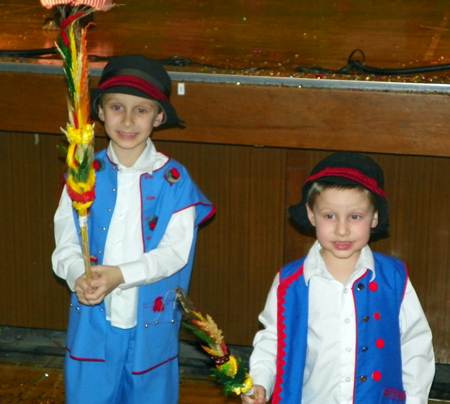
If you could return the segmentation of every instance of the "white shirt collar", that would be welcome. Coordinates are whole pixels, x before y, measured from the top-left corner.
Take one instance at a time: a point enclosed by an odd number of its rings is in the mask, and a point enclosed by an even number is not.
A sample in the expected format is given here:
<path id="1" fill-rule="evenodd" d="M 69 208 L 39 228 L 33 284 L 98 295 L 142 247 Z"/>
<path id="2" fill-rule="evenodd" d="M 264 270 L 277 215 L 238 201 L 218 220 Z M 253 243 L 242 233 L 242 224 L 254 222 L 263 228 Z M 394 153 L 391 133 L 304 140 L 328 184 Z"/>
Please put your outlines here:
<path id="1" fill-rule="evenodd" d="M 317 275 L 329 278 L 331 276 L 328 271 L 325 263 L 320 252 L 322 247 L 318 241 L 316 241 L 311 248 L 304 263 L 304 273 L 305 283 L 307 284 L 313 276 Z M 373 254 L 369 246 L 367 244 L 361 251 L 361 253 L 356 265 L 353 275 L 351 278 L 352 280 L 356 274 L 363 273 L 368 269 L 372 272 L 371 282 L 374 280 L 376 275 L 375 270 L 375 264 Z"/>
<path id="2" fill-rule="evenodd" d="M 114 151 L 112 145 L 110 141 L 107 149 L 107 154 L 112 163 L 116 164 L 120 170 L 128 170 L 132 169 L 143 173 L 147 173 L 152 174 L 154 170 L 161 167 L 161 158 L 167 161 L 167 157 L 158 153 L 153 143 L 148 137 L 146 146 L 142 153 L 138 159 L 133 166 L 129 168 L 124 166 L 120 163 L 118 158 Z"/>

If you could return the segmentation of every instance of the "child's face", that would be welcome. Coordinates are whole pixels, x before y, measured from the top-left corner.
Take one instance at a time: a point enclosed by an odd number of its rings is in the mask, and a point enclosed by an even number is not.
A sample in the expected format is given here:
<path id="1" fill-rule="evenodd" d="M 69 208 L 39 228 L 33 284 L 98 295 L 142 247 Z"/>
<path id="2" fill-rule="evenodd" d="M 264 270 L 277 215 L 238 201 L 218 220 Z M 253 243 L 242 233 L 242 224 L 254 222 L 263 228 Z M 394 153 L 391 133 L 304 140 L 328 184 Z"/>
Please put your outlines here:
<path id="1" fill-rule="evenodd" d="M 155 101 L 141 97 L 118 93 L 103 94 L 103 98 L 99 110 L 99 117 L 104 123 L 105 129 L 112 142 L 113 148 L 120 160 L 123 155 L 126 159 L 128 155 L 139 156 L 145 148 L 147 139 L 152 132 L 153 128 L 159 126 L 163 119 L 163 113 L 158 113 L 159 107 Z"/>
<path id="2" fill-rule="evenodd" d="M 338 264 L 344 264 L 343 260 L 349 260 L 349 264 L 355 265 L 361 251 L 367 244 L 369 240 L 371 232 L 371 228 L 375 228 L 378 223 L 378 215 L 370 201 L 369 196 L 360 190 L 356 189 L 336 189 L 330 188 L 325 190 L 320 194 L 316 196 L 315 202 L 312 207 L 307 206 L 308 217 L 312 225 L 316 227 L 316 232 L 317 238 L 323 249 L 322 254 L 327 265 Z"/>

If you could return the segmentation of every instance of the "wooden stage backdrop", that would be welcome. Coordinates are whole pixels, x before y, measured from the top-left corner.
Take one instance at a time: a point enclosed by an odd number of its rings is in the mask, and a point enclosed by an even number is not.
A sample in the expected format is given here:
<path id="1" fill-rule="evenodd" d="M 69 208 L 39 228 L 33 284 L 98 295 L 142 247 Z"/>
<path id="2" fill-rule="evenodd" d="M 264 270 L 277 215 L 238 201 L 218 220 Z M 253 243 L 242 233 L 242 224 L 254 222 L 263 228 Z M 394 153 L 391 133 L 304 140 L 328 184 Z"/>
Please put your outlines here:
<path id="1" fill-rule="evenodd" d="M 433 329 L 437 362 L 450 364 L 450 182 L 449 97 L 437 94 L 408 94 L 186 83 L 186 96 L 172 96 L 180 117 L 187 121 L 186 129 L 172 129 L 155 133 L 154 139 L 158 148 L 183 163 L 204 192 L 217 205 L 217 214 L 200 232 L 190 295 L 197 306 L 214 317 L 224 332 L 229 343 L 249 345 L 259 326 L 257 319 L 276 271 L 285 263 L 301 257 L 308 251 L 314 239 L 296 231 L 290 223 L 286 208 L 299 201 L 301 185 L 314 165 L 333 150 L 351 150 L 369 153 L 385 170 L 387 191 L 391 209 L 391 228 L 388 238 L 374 242 L 372 246 L 376 251 L 395 256 L 407 262 L 411 277 Z M 64 143 L 59 129 L 66 121 L 64 77 L 56 75 L 1 72 L 0 77 L 0 233 L 1 241 L 0 324 L 23 327 L 65 329 L 69 301 L 67 288 L 51 273 L 50 256 L 54 246 L 52 218 L 57 205 L 64 166 L 56 146 Z M 404 32 L 386 23 L 386 30 L 393 29 L 398 37 L 415 38 L 402 42 L 410 58 L 419 47 L 424 62 L 431 39 L 421 32 Z M 36 15 L 35 0 L 7 0 L 0 7 L 23 5 L 22 11 L 35 10 L 23 22 L 30 31 L 30 20 L 40 25 L 44 12 Z M 99 16 L 98 37 L 105 29 L 117 41 L 121 33 L 110 26 L 119 20 L 117 14 Z M 439 25 L 442 17 L 433 19 L 432 12 L 442 12 L 448 3 L 439 1 L 439 6 L 427 12 L 423 25 Z M 342 12 L 336 20 L 342 32 L 347 28 L 344 17 L 353 19 L 353 14 Z M 130 50 L 151 54 L 140 37 L 140 45 L 130 42 Z M 3 32 L 0 37 L 18 47 L 19 33 L 13 35 Z M 127 39 L 111 51 L 117 54 L 127 53 Z M 107 144 L 98 125 L 97 149 Z M 128 31 L 121 25 L 125 38 L 135 35 L 133 19 Z M 165 32 L 164 21 L 154 21 L 156 32 Z M 386 45 L 370 30 L 371 44 Z M 151 10 L 140 16 L 133 5 L 134 19 L 151 17 Z M 231 56 L 217 56 L 218 47 L 208 48 L 220 62 Z M 418 24 L 417 18 L 399 11 L 397 18 L 408 18 Z M 20 33 L 23 46 L 36 46 Z M 167 52 L 175 52 L 175 40 L 163 39 L 172 47 Z M 356 6 L 351 1 L 340 1 L 341 8 Z M 376 2 L 381 17 L 386 1 Z M 190 28 L 202 19 L 184 20 Z M 239 44 L 241 38 L 232 36 L 227 28 L 228 38 Z M 185 50 L 193 55 L 200 49 L 194 46 Z M 399 61 L 389 53 L 389 62 L 396 65 Z M 435 56 L 442 49 L 434 43 Z M 157 2 L 160 16 L 164 6 Z M 319 61 L 317 54 L 308 60 Z M 167 51 L 157 48 L 160 56 Z M 286 16 L 291 11 L 281 8 Z M 332 40 L 343 40 L 339 35 Z M 272 12 L 275 2 L 270 2 Z"/>

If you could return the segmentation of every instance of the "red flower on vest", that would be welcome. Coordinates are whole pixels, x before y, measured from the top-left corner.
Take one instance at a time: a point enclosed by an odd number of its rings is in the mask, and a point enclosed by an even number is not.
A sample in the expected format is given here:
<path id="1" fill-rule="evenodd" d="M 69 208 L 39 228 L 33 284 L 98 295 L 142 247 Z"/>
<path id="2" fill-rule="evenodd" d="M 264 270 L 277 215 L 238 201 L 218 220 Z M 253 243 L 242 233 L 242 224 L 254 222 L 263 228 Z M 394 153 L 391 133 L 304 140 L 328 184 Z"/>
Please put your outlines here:
<path id="1" fill-rule="evenodd" d="M 105 168 L 105 162 L 101 159 L 95 159 L 93 163 L 93 169 L 96 171 L 100 172 L 104 170 Z"/>
<path id="2" fill-rule="evenodd" d="M 176 183 L 180 180 L 180 175 L 179 171 L 175 168 L 171 168 L 173 169 L 168 169 L 165 173 L 165 179 L 169 182 L 171 186 Z"/>
<path id="3" fill-rule="evenodd" d="M 156 297 L 155 303 L 153 309 L 154 312 L 160 312 L 164 311 L 164 308 L 163 297 L 158 297 L 157 299 Z"/>
<path id="4" fill-rule="evenodd" d="M 158 221 L 158 217 L 154 216 L 149 219 L 148 220 L 149 229 L 152 231 L 155 229 Z"/>

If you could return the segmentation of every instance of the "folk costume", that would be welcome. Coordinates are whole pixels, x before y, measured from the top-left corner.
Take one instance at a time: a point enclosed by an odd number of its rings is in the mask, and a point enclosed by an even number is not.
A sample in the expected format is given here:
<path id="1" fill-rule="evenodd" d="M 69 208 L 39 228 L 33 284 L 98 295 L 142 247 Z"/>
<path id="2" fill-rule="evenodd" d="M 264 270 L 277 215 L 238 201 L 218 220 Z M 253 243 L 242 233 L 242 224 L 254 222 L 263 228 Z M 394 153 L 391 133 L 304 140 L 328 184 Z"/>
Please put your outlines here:
<path id="1" fill-rule="evenodd" d="M 306 257 L 283 268 L 276 277 L 269 293 L 265 308 L 258 319 L 265 327 L 255 335 L 254 350 L 250 359 L 250 374 L 255 385 L 262 385 L 266 390 L 268 399 L 273 394 L 272 403 L 307 404 L 376 404 L 398 402 L 410 404 L 427 404 L 429 392 L 434 375 L 434 357 L 431 331 L 413 287 L 410 283 L 405 265 L 397 259 L 372 252 L 368 245 L 362 248 L 355 269 L 345 285 L 335 279 L 328 270 L 321 253 L 322 247 L 317 240 Z M 354 153 L 336 153 L 321 161 L 312 171 L 302 190 L 302 202 L 290 208 L 291 217 L 303 227 L 313 228 L 308 218 L 306 206 L 312 186 L 316 182 L 325 186 L 365 188 L 372 193 L 378 214 L 378 226 L 372 229 L 373 234 L 388 229 L 388 205 L 384 188 L 384 176 L 380 167 L 370 158 Z"/>
<path id="2" fill-rule="evenodd" d="M 115 154 L 112 144 L 95 156 L 94 165 L 96 173 L 95 200 L 90 209 L 88 221 L 90 252 L 94 264 L 119 266 L 125 282 L 108 294 L 99 306 L 86 306 L 79 303 L 76 294 L 72 293 L 65 366 L 66 398 L 68 404 L 139 404 L 145 402 L 178 403 L 178 337 L 181 315 L 175 306 L 176 288 L 188 289 L 192 269 L 198 226 L 213 215 L 215 209 L 198 188 L 182 165 L 156 150 L 149 137 L 144 150 L 132 167 L 123 166 Z M 169 102 L 170 78 L 159 63 L 137 56 L 124 56 L 113 60 L 105 67 L 98 90 L 92 91 L 94 104 L 104 92 L 124 93 L 156 100 L 165 115 L 165 119 L 161 126 L 177 125 L 180 121 Z M 56 247 L 52 257 L 53 268 L 56 274 L 67 281 L 69 288 L 74 292 L 76 281 L 85 271 L 79 237 L 79 223 L 66 187 L 55 215 L 55 229 Z M 123 75 L 125 66 L 131 66 Z"/>
<path id="3" fill-rule="evenodd" d="M 431 340 L 431 332 L 417 296 L 408 278 L 404 264 L 394 258 L 371 252 L 367 245 L 363 250 L 355 271 L 347 285 L 342 285 L 331 277 L 320 254 L 321 246 L 317 241 L 311 249 L 307 257 L 285 266 L 276 277 L 270 291 L 265 308 L 258 319 L 266 328 L 255 335 L 254 351 L 250 360 L 250 374 L 255 384 L 265 386 L 269 396 L 273 393 L 273 403 L 361 403 L 365 404 L 399 402 L 426 404 L 434 373 L 434 358 Z"/>
<path id="4" fill-rule="evenodd" d="M 162 397 L 160 402 L 177 403 L 178 383 L 173 382 L 178 379 L 178 336 L 180 316 L 175 307 L 175 288 L 178 286 L 188 290 L 198 226 L 214 212 L 214 208 L 193 183 L 185 169 L 178 163 L 155 151 L 150 139 L 147 148 L 140 160 L 136 163 L 137 169 L 126 169 L 117 164 L 111 147 L 96 156 L 97 169 L 96 200 L 92 207 L 88 225 L 91 243 L 91 253 L 95 262 L 107 265 L 117 264 L 118 256 L 124 255 L 119 263 L 126 282 L 110 294 L 101 305 L 92 307 L 81 305 L 73 292 L 70 312 L 67 348 L 66 369 L 68 393 L 67 402 L 72 403 L 70 397 L 80 397 L 79 402 L 88 403 L 89 395 L 94 393 L 93 402 L 101 403 L 100 385 L 96 392 L 86 392 L 87 397 L 78 395 L 82 392 L 78 374 L 81 370 L 70 370 L 79 366 L 86 368 L 90 362 L 97 373 L 100 363 L 107 364 L 105 357 L 108 328 L 116 328 L 131 332 L 135 341 L 134 354 L 130 361 L 130 377 L 137 378 L 147 374 L 144 390 L 151 392 L 152 397 Z M 72 211 L 70 199 L 65 191 L 55 217 L 55 234 L 57 246 L 53 256 L 53 264 L 57 275 L 67 280 L 69 287 L 73 291 L 76 279 L 84 273 L 84 266 L 79 249 L 77 221 Z M 130 240 L 127 236 L 137 233 L 127 231 L 126 224 L 134 229 L 134 224 L 127 221 L 133 214 L 142 220 L 137 236 Z M 145 164 L 145 157 L 155 154 L 156 159 L 148 162 L 155 165 L 155 169 L 142 172 L 139 164 Z M 142 208 L 142 215 L 122 207 L 134 199 Z M 129 175 L 140 178 L 133 188 L 120 187 L 124 180 L 131 183 Z M 104 386 L 105 395 L 110 394 L 109 386 Z M 159 372 L 157 379 L 151 376 L 154 370 Z M 129 193 L 122 199 L 122 192 Z"/>

